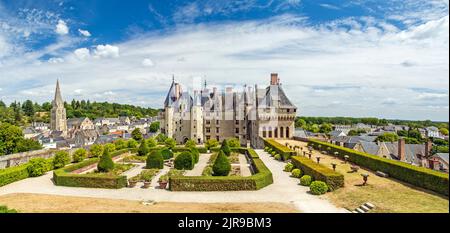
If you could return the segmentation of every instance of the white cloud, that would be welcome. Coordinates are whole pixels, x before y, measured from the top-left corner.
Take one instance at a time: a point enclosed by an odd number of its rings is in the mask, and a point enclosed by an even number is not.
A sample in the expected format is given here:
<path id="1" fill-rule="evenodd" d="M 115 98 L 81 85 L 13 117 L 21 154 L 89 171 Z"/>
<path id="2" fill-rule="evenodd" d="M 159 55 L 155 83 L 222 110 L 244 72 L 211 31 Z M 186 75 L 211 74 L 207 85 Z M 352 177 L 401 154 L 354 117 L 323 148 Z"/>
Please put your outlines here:
<path id="1" fill-rule="evenodd" d="M 448 98 L 448 94 L 444 93 L 422 93 L 418 95 L 417 99 L 424 100 L 434 100 L 439 99 Z"/>
<path id="2" fill-rule="evenodd" d="M 59 57 L 55 57 L 51 58 L 47 61 L 50 63 L 55 64 L 64 62 L 64 59 Z"/>
<path id="3" fill-rule="evenodd" d="M 91 35 L 91 33 L 87 30 L 78 29 L 79 33 L 84 36 L 86 37 L 90 37 Z"/>
<path id="4" fill-rule="evenodd" d="M 192 85 L 192 77 L 205 77 L 210 85 L 232 84 L 267 85 L 270 72 L 278 72 L 286 93 L 299 108 L 299 115 L 320 115 L 329 116 L 338 115 L 371 116 L 393 118 L 448 120 L 448 107 L 431 109 L 425 106 L 448 106 L 448 97 L 444 98 L 442 93 L 447 93 L 449 81 L 448 30 L 448 16 L 433 20 L 402 30 L 392 28 L 387 22 L 371 19 L 351 18 L 319 26 L 310 26 L 297 17 L 285 15 L 265 20 L 234 23 L 186 26 L 164 34 L 145 34 L 125 42 L 113 45 L 99 45 L 92 48 L 79 48 L 74 53 L 54 55 L 65 60 L 64 66 L 56 66 L 46 63 L 38 65 L 29 60 L 11 65 L 0 67 L 0 74 L 11 78 L 12 82 L 0 78 L 0 84 L 9 100 L 27 98 L 18 94 L 17 85 L 38 80 L 46 80 L 50 77 L 64 76 L 62 81 L 64 98 L 70 100 L 77 89 L 85 90 L 76 97 L 100 101 L 105 100 L 131 104 L 145 103 L 154 107 L 161 107 L 173 73 L 177 80 L 188 87 Z M 44 85 L 32 87 L 31 91 L 42 89 L 53 91 L 54 81 L 43 81 Z M 144 58 L 158 62 L 151 70 L 144 67 Z M 48 93 L 42 97 L 35 97 L 39 101 L 48 101 L 53 97 Z M 89 63 L 79 61 L 90 57 L 99 58 L 115 58 L 106 61 L 102 59 L 89 59 Z M 413 88 L 423 88 L 430 91 L 417 92 Z M 439 97 L 435 104 L 430 101 L 431 97 Z M 431 95 L 422 93 L 437 93 L 442 96 Z"/>
<path id="5" fill-rule="evenodd" d="M 154 66 L 154 64 L 152 60 L 148 58 L 146 58 L 142 61 L 142 65 L 145 66 L 150 67 Z"/>
<path id="6" fill-rule="evenodd" d="M 119 57 L 119 47 L 107 44 L 105 45 L 97 45 L 93 53 L 95 57 L 106 58 L 115 58 Z"/>
<path id="7" fill-rule="evenodd" d="M 74 51 L 75 56 L 79 59 L 82 60 L 84 60 L 90 57 L 90 51 L 86 48 L 79 48 Z"/>
<path id="8" fill-rule="evenodd" d="M 55 32 L 60 35 L 64 35 L 68 34 L 69 30 L 69 29 L 66 23 L 62 20 L 58 20 L 58 22 L 55 29 Z"/>

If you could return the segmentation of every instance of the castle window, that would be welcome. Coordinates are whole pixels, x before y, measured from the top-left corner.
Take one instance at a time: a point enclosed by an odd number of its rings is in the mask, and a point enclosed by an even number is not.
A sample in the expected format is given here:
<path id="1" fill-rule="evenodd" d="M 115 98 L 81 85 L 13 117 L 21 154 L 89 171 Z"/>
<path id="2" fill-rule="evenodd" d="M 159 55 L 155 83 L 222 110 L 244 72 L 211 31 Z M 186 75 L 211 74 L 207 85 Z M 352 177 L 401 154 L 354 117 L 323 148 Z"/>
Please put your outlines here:
<path id="1" fill-rule="evenodd" d="M 262 131 L 263 137 L 264 138 L 268 137 L 267 136 L 267 134 L 266 127 L 263 127 L 263 133 Z"/>
<path id="2" fill-rule="evenodd" d="M 220 140 L 219 136 L 216 136 L 216 140 L 219 141 L 220 141 Z"/>
<path id="3" fill-rule="evenodd" d="M 239 128 L 236 128 L 235 131 L 237 133 L 239 133 Z"/>
<path id="4" fill-rule="evenodd" d="M 216 133 L 219 133 L 219 128 L 216 128 Z"/>
<path id="5" fill-rule="evenodd" d="M 272 138 L 272 129 L 270 126 L 269 128 L 268 131 L 269 129 L 268 136 L 270 138 Z"/>
<path id="6" fill-rule="evenodd" d="M 275 128 L 274 131 L 274 137 L 277 138 L 278 138 L 278 128 Z"/>
<path id="7" fill-rule="evenodd" d="M 291 137 L 288 135 L 290 135 L 289 128 L 290 127 L 286 127 L 286 137 L 289 138 Z"/>
<path id="8" fill-rule="evenodd" d="M 208 126 L 206 129 L 207 134 L 208 133 L 210 133 L 210 128 Z"/>
<path id="9" fill-rule="evenodd" d="M 284 128 L 282 127 L 280 127 L 280 137 L 283 138 L 284 136 Z"/>

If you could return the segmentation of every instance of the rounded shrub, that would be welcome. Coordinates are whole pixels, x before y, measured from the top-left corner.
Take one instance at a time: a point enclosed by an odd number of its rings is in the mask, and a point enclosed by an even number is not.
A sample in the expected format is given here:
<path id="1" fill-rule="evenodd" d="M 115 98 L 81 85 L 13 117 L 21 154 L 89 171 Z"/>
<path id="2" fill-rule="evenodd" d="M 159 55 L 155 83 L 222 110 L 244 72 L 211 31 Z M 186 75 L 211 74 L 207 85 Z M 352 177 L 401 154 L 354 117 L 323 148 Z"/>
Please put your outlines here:
<path id="1" fill-rule="evenodd" d="M 231 138 L 227 139 L 228 142 L 227 143 L 229 147 L 233 148 L 237 148 L 241 146 L 240 143 L 239 139 L 235 138 Z"/>
<path id="2" fill-rule="evenodd" d="M 133 149 L 137 148 L 138 144 L 138 143 L 137 141 L 133 139 L 129 139 L 127 142 L 127 146 L 129 149 Z"/>
<path id="3" fill-rule="evenodd" d="M 104 150 L 107 150 L 111 153 L 115 151 L 116 149 L 115 145 L 111 143 L 108 143 L 104 145 Z"/>
<path id="4" fill-rule="evenodd" d="M 100 144 L 93 144 L 90 148 L 90 156 L 93 157 L 100 157 L 102 154 L 104 149 L 102 145 Z"/>
<path id="5" fill-rule="evenodd" d="M 81 148 L 79 149 L 78 149 L 73 153 L 72 157 L 74 162 L 80 162 L 87 158 L 87 153 L 85 149 Z"/>
<path id="6" fill-rule="evenodd" d="M 59 151 L 57 152 L 56 152 L 54 157 L 53 158 L 53 167 L 56 169 L 63 167 L 71 162 L 71 158 L 68 152 L 64 151 Z"/>
<path id="7" fill-rule="evenodd" d="M 308 186 L 310 185 L 312 181 L 312 177 L 308 175 L 303 175 L 300 179 L 300 184 L 303 186 Z"/>
<path id="8" fill-rule="evenodd" d="M 289 172 L 290 172 L 294 169 L 294 165 L 291 163 L 287 163 L 285 166 L 284 171 Z"/>
<path id="9" fill-rule="evenodd" d="M 193 160 L 194 164 L 198 163 L 200 154 L 199 153 L 198 149 L 194 147 L 193 146 L 190 150 L 191 153 L 193 157 Z"/>
<path id="10" fill-rule="evenodd" d="M 176 157 L 174 161 L 174 165 L 175 169 L 180 170 L 192 170 L 192 169 L 194 165 L 193 161 L 193 157 L 191 153 L 186 151 L 184 152 L 183 152 Z"/>
<path id="11" fill-rule="evenodd" d="M 227 157 L 223 151 L 219 151 L 219 153 L 213 165 L 213 176 L 227 176 L 231 170 L 231 165 Z"/>
<path id="12" fill-rule="evenodd" d="M 164 142 L 165 146 L 169 148 L 169 149 L 173 149 L 176 145 L 176 141 L 175 140 L 171 138 L 167 138 Z"/>
<path id="13" fill-rule="evenodd" d="M 228 147 L 228 143 L 227 140 L 223 140 L 222 145 L 220 149 L 226 156 L 229 156 L 231 154 L 231 150 L 229 146 Z"/>
<path id="14" fill-rule="evenodd" d="M 111 171 L 114 167 L 114 162 L 113 162 L 109 153 L 109 150 L 105 149 L 102 156 L 101 155 L 100 160 L 97 165 L 97 170 L 101 172 L 107 172 Z"/>
<path id="15" fill-rule="evenodd" d="M 190 139 L 186 141 L 185 146 L 187 148 L 191 148 L 196 147 L 196 144 L 194 140 Z"/>
<path id="16" fill-rule="evenodd" d="M 141 143 L 138 149 L 138 155 L 141 156 L 145 156 L 149 153 L 149 149 L 147 144 L 144 140 L 142 141 L 141 142 Z"/>
<path id="17" fill-rule="evenodd" d="M 276 151 L 272 151 L 271 154 L 273 156 L 275 156 L 277 154 Z"/>
<path id="18" fill-rule="evenodd" d="M 157 146 L 157 142 L 155 138 L 151 137 L 146 140 L 143 141 L 147 144 L 147 146 L 150 148 Z"/>
<path id="19" fill-rule="evenodd" d="M 300 169 L 296 168 L 297 169 L 293 169 L 291 173 L 292 177 L 296 178 L 300 178 L 302 175 L 302 171 Z"/>
<path id="20" fill-rule="evenodd" d="M 44 173 L 53 169 L 53 165 L 50 161 L 43 158 L 33 158 L 32 160 L 31 158 L 28 164 L 29 164 L 27 168 L 28 172 L 30 177 L 35 177 L 43 175 Z"/>
<path id="21" fill-rule="evenodd" d="M 326 183 L 322 181 L 313 181 L 310 185 L 310 192 L 315 195 L 320 195 L 324 194 L 328 191 L 328 187 Z"/>
<path id="22" fill-rule="evenodd" d="M 164 160 L 160 150 L 155 150 L 147 157 L 146 164 L 146 168 L 149 169 L 155 168 L 160 169 L 164 168 L 163 167 Z"/>
<path id="23" fill-rule="evenodd" d="M 265 147 L 264 150 L 265 151 L 267 152 L 269 149 L 269 147 Z"/>
<path id="24" fill-rule="evenodd" d="M 165 148 L 160 151 L 162 156 L 164 160 L 167 160 L 173 158 L 173 153 L 170 149 L 166 148 Z"/>
<path id="25" fill-rule="evenodd" d="M 274 159 L 279 161 L 280 159 L 281 161 L 281 156 L 279 154 L 275 154 L 274 157 Z"/>

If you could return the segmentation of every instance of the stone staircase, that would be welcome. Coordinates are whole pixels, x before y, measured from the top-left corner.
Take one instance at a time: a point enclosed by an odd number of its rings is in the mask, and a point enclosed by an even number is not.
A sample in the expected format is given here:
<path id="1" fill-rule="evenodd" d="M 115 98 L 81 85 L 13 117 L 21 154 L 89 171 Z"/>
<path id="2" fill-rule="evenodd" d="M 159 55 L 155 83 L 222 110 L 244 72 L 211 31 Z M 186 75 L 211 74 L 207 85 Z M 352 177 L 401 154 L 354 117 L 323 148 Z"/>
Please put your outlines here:
<path id="1" fill-rule="evenodd" d="M 359 207 L 352 211 L 352 213 L 367 213 L 374 208 L 376 208 L 374 207 L 376 206 L 371 203 L 367 202 L 363 204 Z"/>

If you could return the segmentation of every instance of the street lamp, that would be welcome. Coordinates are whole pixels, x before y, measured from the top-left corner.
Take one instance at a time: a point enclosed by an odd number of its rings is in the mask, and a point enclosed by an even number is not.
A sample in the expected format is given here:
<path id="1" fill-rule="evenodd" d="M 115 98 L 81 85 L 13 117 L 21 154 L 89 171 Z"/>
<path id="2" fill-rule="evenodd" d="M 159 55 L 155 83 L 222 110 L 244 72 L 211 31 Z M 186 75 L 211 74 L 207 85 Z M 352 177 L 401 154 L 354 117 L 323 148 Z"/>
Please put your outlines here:
<path id="1" fill-rule="evenodd" d="M 366 185 L 367 183 L 367 179 L 368 181 L 369 174 L 364 173 L 360 175 L 363 177 L 363 184 L 361 185 Z"/>
<path id="2" fill-rule="evenodd" d="M 335 171 L 337 164 L 335 163 L 331 163 L 333 170 Z"/>
<path id="3" fill-rule="evenodd" d="M 319 157 L 316 157 L 317 162 L 319 165 L 321 157 L 317 156 Z"/>
<path id="4" fill-rule="evenodd" d="M 349 156 L 347 155 L 344 156 L 345 163 L 347 163 L 347 162 L 349 158 Z"/>

